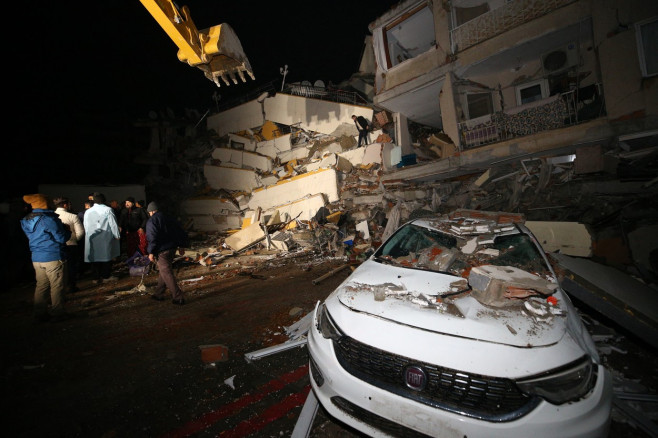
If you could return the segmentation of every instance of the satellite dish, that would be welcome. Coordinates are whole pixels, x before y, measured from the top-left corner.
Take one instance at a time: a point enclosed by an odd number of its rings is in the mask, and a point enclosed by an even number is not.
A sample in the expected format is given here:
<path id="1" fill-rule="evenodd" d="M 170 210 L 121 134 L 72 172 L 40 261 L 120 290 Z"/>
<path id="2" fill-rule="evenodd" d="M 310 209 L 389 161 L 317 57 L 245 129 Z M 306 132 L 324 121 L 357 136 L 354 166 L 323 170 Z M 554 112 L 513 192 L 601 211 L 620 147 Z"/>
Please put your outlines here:
<path id="1" fill-rule="evenodd" d="M 324 89 L 325 87 L 325 85 L 323 81 L 321 80 L 317 80 L 316 82 L 315 80 L 314 87 L 316 88 L 320 88 Z"/>
<path id="2" fill-rule="evenodd" d="M 556 50 L 546 55 L 543 61 L 543 66 L 546 71 L 555 71 L 560 69 L 566 65 L 567 61 L 567 53 L 563 50 Z"/>

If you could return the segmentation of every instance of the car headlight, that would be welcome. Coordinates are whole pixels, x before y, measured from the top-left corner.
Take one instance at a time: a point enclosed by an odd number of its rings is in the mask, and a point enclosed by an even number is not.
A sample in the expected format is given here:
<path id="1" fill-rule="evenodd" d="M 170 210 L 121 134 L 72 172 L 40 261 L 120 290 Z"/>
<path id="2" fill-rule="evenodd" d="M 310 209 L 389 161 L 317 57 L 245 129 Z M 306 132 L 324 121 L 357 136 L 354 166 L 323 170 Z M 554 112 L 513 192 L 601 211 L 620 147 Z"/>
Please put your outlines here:
<path id="1" fill-rule="evenodd" d="M 524 392 L 528 394 L 537 395 L 554 404 L 562 404 L 570 401 L 574 401 L 583 397 L 592 389 L 596 381 L 596 369 L 590 357 L 587 356 L 561 368 L 528 379 L 524 379 L 516 382 L 518 387 Z"/>
<path id="2" fill-rule="evenodd" d="M 324 338 L 329 339 L 336 341 L 340 340 L 342 334 L 338 328 L 333 321 L 326 308 L 324 303 L 318 309 L 317 320 L 318 318 L 317 327 L 321 333 Z"/>

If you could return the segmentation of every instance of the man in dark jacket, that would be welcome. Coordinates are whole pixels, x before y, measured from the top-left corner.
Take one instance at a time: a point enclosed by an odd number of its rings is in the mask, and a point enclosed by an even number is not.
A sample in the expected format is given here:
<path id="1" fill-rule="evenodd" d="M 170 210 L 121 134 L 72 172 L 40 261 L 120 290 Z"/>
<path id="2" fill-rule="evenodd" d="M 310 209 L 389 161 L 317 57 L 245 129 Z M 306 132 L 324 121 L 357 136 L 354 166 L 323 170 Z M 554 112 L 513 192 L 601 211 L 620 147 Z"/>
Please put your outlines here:
<path id="1" fill-rule="evenodd" d="M 364 145 L 368 144 L 368 134 L 371 129 L 369 124 L 367 120 L 362 116 L 351 115 L 354 121 L 356 126 L 359 133 L 358 146 L 356 147 L 361 147 L 362 141 Z"/>
<path id="2" fill-rule="evenodd" d="M 41 194 L 24 195 L 23 200 L 32 206 L 32 212 L 28 213 L 21 221 L 21 227 L 28 238 L 32 261 L 35 272 L 36 282 L 34 297 L 34 317 L 36 322 L 44 322 L 50 319 L 54 321 L 66 319 L 66 315 L 63 305 L 63 292 L 65 284 L 65 267 L 67 254 L 66 243 L 71 238 L 71 231 L 67 229 L 58 216 L 48 205 L 48 198 Z M 50 314 L 48 312 L 48 303 L 47 294 L 49 290 L 51 303 Z"/>
<path id="3" fill-rule="evenodd" d="M 146 225 L 146 235 L 148 243 L 149 258 L 151 262 L 157 261 L 159 274 L 157 286 L 151 298 L 158 301 L 164 301 L 164 295 L 167 288 L 172 292 L 172 304 L 181 305 L 185 304 L 183 293 L 175 277 L 172 267 L 174 257 L 177 249 L 180 248 L 181 256 L 184 252 L 182 248 L 189 247 L 189 239 L 187 234 L 175 219 L 159 211 L 156 202 L 148 203 L 147 211 L 150 217 Z"/>
<path id="4" fill-rule="evenodd" d="M 149 218 L 147 213 L 142 208 L 135 206 L 135 199 L 132 197 L 128 197 L 125 201 L 125 207 L 121 211 L 119 223 L 120 229 L 125 236 L 126 250 L 128 257 L 132 257 L 139 248 L 140 240 L 140 236 L 144 234 L 147 222 Z"/>

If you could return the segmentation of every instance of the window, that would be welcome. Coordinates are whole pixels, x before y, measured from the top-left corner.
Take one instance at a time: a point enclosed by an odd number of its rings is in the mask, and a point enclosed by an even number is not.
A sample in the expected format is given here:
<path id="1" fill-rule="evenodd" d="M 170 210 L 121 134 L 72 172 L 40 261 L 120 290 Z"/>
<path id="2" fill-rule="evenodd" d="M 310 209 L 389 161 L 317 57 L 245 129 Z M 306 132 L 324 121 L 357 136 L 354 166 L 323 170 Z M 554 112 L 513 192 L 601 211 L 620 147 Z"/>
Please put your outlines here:
<path id="1" fill-rule="evenodd" d="M 466 95 L 467 103 L 468 119 L 472 119 L 494 113 L 493 112 L 493 102 L 492 98 L 491 93 L 470 93 Z"/>
<path id="2" fill-rule="evenodd" d="M 384 43 L 385 43 L 388 68 L 392 67 L 426 52 L 436 46 L 433 15 L 429 7 L 423 6 L 404 14 L 398 19 L 384 28 Z"/>
<path id="3" fill-rule="evenodd" d="M 536 101 L 548 97 L 548 88 L 545 80 L 542 79 L 524 84 L 516 87 L 516 97 L 517 105 L 521 105 Z"/>
<path id="4" fill-rule="evenodd" d="M 643 77 L 649 77 L 658 75 L 658 18 L 653 18 L 636 24 L 636 33 L 640 64 Z"/>

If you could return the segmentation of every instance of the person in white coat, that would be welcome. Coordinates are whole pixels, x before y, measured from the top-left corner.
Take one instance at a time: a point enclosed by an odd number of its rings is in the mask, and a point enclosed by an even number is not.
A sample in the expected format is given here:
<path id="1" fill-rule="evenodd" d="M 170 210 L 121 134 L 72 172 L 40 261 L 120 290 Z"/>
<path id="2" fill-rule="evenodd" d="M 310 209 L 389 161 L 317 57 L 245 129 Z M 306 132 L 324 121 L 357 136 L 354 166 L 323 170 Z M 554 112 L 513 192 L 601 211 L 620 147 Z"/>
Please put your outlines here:
<path id="1" fill-rule="evenodd" d="M 111 275 L 112 261 L 120 255 L 120 232 L 116 217 L 111 207 L 106 205 L 106 199 L 103 194 L 97 193 L 94 196 L 94 205 L 86 211 L 84 216 L 85 242 L 85 262 L 90 263 L 93 269 L 94 279 L 94 284 L 110 282 L 118 280 L 118 278 Z"/>
<path id="2" fill-rule="evenodd" d="M 70 200 L 64 197 L 58 197 L 52 200 L 56 208 L 55 212 L 59 217 L 63 224 L 68 227 L 71 232 L 71 238 L 66 242 L 67 258 L 65 277 L 66 293 L 73 293 L 78 291 L 77 280 L 79 270 L 80 252 L 80 247 L 78 243 L 83 239 L 85 234 L 83 225 L 78 216 L 69 211 L 71 207 Z"/>

